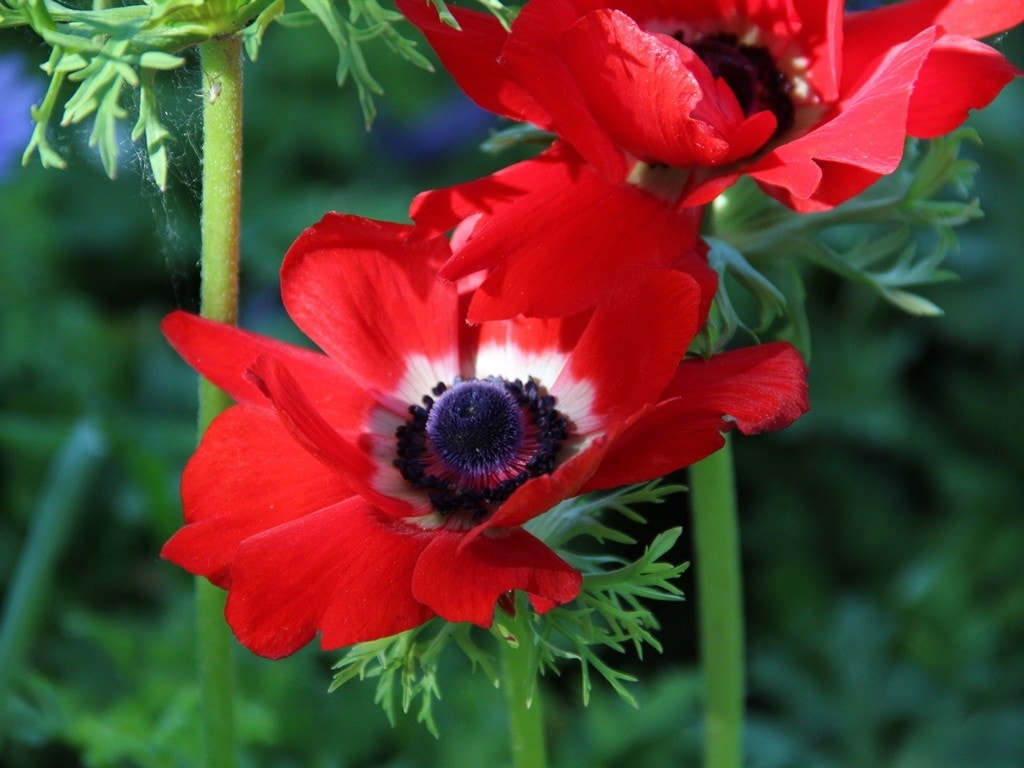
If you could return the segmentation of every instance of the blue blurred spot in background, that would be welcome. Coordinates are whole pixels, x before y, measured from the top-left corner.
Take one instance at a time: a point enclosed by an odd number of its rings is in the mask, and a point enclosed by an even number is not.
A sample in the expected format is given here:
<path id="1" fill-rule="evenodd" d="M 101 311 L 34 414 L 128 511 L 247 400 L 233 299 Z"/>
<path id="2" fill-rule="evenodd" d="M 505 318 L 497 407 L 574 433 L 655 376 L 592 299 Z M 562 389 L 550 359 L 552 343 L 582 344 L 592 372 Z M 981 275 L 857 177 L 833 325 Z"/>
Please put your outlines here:
<path id="1" fill-rule="evenodd" d="M 378 118 L 370 135 L 372 140 L 396 161 L 420 165 L 430 164 L 445 159 L 481 143 L 488 135 L 489 130 L 497 126 L 500 118 L 478 106 L 460 91 L 453 92 L 431 105 L 428 110 L 412 118 L 400 119 L 384 110 Z"/>
<path id="2" fill-rule="evenodd" d="M 12 53 L 0 54 L 0 182 L 7 176 L 16 158 L 20 157 L 32 133 L 33 127 L 30 111 L 30 107 L 41 100 L 44 88 L 41 80 L 30 76 L 25 63 L 20 55 Z"/>

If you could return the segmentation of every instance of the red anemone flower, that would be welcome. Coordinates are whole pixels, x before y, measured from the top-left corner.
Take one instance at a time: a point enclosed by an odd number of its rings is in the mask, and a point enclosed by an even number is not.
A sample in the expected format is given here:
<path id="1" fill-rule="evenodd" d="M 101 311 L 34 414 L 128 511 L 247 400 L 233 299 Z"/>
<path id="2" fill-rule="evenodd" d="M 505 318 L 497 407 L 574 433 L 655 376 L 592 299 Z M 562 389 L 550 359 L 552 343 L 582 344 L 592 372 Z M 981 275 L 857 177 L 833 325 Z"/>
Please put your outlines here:
<path id="1" fill-rule="evenodd" d="M 229 591 L 225 616 L 241 642 L 258 654 L 278 658 L 296 651 L 319 633 L 325 650 L 390 635 L 419 625 L 433 617 L 490 626 L 496 604 L 513 590 L 524 590 L 538 613 L 572 600 L 580 589 L 581 575 L 520 525 L 574 494 L 652 478 L 700 459 L 722 445 L 721 432 L 734 426 L 747 433 L 784 426 L 807 410 L 805 368 L 792 346 L 773 344 L 678 364 L 703 319 L 699 285 L 683 272 L 637 273 L 596 309 L 562 319 L 524 319 L 467 326 L 458 287 L 436 279 L 435 265 L 451 255 L 444 237 L 410 242 L 411 227 L 331 214 L 301 235 L 285 257 L 281 277 L 284 303 L 293 320 L 324 352 L 294 346 L 182 312 L 169 314 L 162 330 L 185 360 L 232 396 L 237 403 L 214 420 L 182 476 L 185 525 L 164 546 L 163 556 Z"/>
<path id="2" fill-rule="evenodd" d="M 638 230 L 679 245 L 678 227 L 672 231 L 670 212 L 708 203 L 743 174 L 750 175 L 769 194 L 801 213 L 830 208 L 852 197 L 899 165 L 906 136 L 935 137 L 960 125 L 970 109 L 985 106 L 1019 71 L 1000 54 L 975 39 L 1007 29 L 1024 20 L 1024 4 L 1016 0 L 911 0 L 869 11 L 844 14 L 841 0 L 529 0 L 508 32 L 487 14 L 453 8 L 461 32 L 441 23 L 432 7 L 421 0 L 397 0 L 401 11 L 421 29 L 465 92 L 488 110 L 550 130 L 572 147 L 555 150 L 568 158 L 570 182 L 553 171 L 548 157 L 527 161 L 491 179 L 422 194 L 411 208 L 414 220 L 439 232 L 452 227 L 474 203 L 486 216 L 498 205 L 509 208 L 497 222 L 485 218 L 483 244 L 468 241 L 441 273 L 452 280 L 481 267 L 493 241 L 519 242 L 515 252 L 536 253 L 556 213 L 550 201 L 568 202 L 583 247 L 570 258 L 574 264 L 591 258 L 597 271 L 617 256 L 628 263 L 642 261 L 647 251 L 623 242 Z M 530 287 L 524 300 L 514 302 L 486 281 L 492 295 L 474 299 L 471 319 L 490 319 L 545 310 Z M 493 256 L 487 268 L 509 271 L 514 255 Z M 646 210 L 655 206 L 670 209 L 658 215 Z M 618 203 L 621 215 L 607 213 Z"/>

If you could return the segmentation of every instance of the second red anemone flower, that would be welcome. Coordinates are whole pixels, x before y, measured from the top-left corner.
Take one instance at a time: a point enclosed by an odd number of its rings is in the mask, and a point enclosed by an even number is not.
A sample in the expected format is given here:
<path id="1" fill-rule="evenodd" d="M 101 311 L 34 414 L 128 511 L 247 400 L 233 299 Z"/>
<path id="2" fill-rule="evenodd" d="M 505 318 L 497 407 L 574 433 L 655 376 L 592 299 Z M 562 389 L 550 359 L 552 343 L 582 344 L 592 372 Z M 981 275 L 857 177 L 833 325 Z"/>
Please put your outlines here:
<path id="1" fill-rule="evenodd" d="M 1008 0 L 911 0 L 864 12 L 844 14 L 841 0 L 529 0 L 507 32 L 488 14 L 454 9 L 461 32 L 440 22 L 433 7 L 421 0 L 397 0 L 401 10 L 426 36 L 461 87 L 482 106 L 514 120 L 531 122 L 556 134 L 567 146 L 555 147 L 569 169 L 558 173 L 547 156 L 521 163 L 489 179 L 420 195 L 411 211 L 418 224 L 443 232 L 474 210 L 483 213 L 480 244 L 470 239 L 441 273 L 452 280 L 482 267 L 508 274 L 511 261 L 546 249 L 537 243 L 549 241 L 553 206 L 573 212 L 574 232 L 581 245 L 571 263 L 589 260 L 591 271 L 617 279 L 605 266 L 617 257 L 627 263 L 654 263 L 672 246 L 681 254 L 690 245 L 673 215 L 708 202 L 746 173 L 768 193 L 799 212 L 827 209 L 847 200 L 899 165 L 906 136 L 935 137 L 960 126 L 970 109 L 985 106 L 1019 71 L 1000 54 L 976 39 L 1008 29 L 1024 20 L 1024 3 Z M 518 311 L 548 315 L 550 303 L 527 286 L 523 300 L 512 300 L 488 279 L 470 311 L 474 320 L 506 317 Z M 661 240 L 658 249 L 629 243 L 629 235 L 639 232 L 644 241 Z M 511 255 L 492 250 L 492 242 L 519 242 Z M 565 302 L 560 310 L 574 312 L 578 305 Z M 501 217 L 488 216 L 501 206 Z M 618 204 L 620 216 L 608 214 Z"/>
<path id="2" fill-rule="evenodd" d="M 444 237 L 410 241 L 411 227 L 330 214 L 300 236 L 285 258 L 281 275 L 284 304 L 294 321 L 324 352 L 297 347 L 181 312 L 170 314 L 163 326 L 169 341 L 190 364 L 238 402 L 214 421 L 182 475 L 185 526 L 163 547 L 164 557 L 228 590 L 226 617 L 240 641 L 258 654 L 277 658 L 293 652 L 319 634 L 326 649 L 402 632 L 435 617 L 490 626 L 496 603 L 513 590 L 524 590 L 539 613 L 576 598 L 581 575 L 520 526 L 573 494 L 654 478 L 706 456 L 722 444 L 721 432 L 735 426 L 746 433 L 785 426 L 807 409 L 805 369 L 793 347 L 777 343 L 679 364 L 704 318 L 706 302 L 695 280 L 678 271 L 635 274 L 596 309 L 561 319 L 525 319 L 466 325 L 465 300 L 455 285 L 436 280 L 436 265 L 451 255 Z"/>

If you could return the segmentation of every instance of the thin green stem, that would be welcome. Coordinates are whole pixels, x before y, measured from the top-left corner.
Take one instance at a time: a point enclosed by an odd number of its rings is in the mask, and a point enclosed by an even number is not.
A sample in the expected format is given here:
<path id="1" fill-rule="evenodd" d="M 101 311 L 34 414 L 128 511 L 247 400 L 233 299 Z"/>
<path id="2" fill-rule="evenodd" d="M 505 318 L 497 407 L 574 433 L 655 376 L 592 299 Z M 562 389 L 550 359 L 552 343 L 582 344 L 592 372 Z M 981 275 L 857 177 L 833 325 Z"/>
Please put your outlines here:
<path id="1" fill-rule="evenodd" d="M 542 706 L 532 648 L 534 635 L 529 623 L 530 610 L 525 600 L 520 599 L 510 633 L 518 640 L 516 644 L 502 642 L 502 687 L 504 691 L 509 722 L 513 768 L 544 768 L 547 763 L 545 735 Z"/>
<path id="2" fill-rule="evenodd" d="M 882 196 L 864 195 L 829 211 L 789 216 L 781 222 L 759 227 L 756 221 L 747 222 L 741 232 L 721 232 L 715 234 L 746 254 L 769 254 L 776 250 L 781 244 L 791 242 L 802 237 L 809 237 L 825 228 L 853 222 L 884 221 L 890 217 L 892 211 L 905 202 L 902 194 L 886 194 Z"/>
<path id="3" fill-rule="evenodd" d="M 200 47 L 203 78 L 204 122 L 201 236 L 201 313 L 204 317 L 226 323 L 236 323 L 238 311 L 238 264 L 240 220 L 242 133 L 242 73 L 241 40 L 235 36 L 204 42 Z M 205 764 L 209 768 L 232 768 L 237 765 L 232 694 L 231 636 L 223 618 L 224 594 L 204 579 L 196 580 L 197 647 L 201 692 Z M 216 416 L 231 402 L 227 395 L 205 380 L 200 380 L 198 428 L 202 433 Z"/>
<path id="4" fill-rule="evenodd" d="M 743 758 L 742 739 L 745 688 L 743 611 L 739 535 L 731 450 L 728 441 L 722 449 L 691 467 L 690 478 L 702 667 L 704 672 L 705 710 L 705 768 L 740 768 Z"/>

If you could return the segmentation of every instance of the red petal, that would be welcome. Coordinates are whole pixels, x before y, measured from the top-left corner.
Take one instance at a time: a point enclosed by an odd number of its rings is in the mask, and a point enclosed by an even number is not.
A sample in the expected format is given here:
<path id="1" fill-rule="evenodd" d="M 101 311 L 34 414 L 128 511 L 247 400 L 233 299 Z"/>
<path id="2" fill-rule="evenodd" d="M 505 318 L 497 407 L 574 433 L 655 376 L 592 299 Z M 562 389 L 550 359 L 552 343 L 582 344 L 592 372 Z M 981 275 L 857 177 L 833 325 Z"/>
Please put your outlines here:
<path id="1" fill-rule="evenodd" d="M 412 581 L 413 594 L 444 619 L 454 622 L 471 622 L 487 628 L 492 624 L 495 606 L 500 596 L 512 590 L 523 590 L 531 596 L 539 612 L 570 601 L 578 595 L 582 580 L 582 576 L 544 544 L 523 529 L 514 528 L 487 532 L 468 541 L 464 533 L 438 530 L 417 562 Z"/>
<path id="2" fill-rule="evenodd" d="M 806 167 L 809 161 L 816 162 L 822 172 L 844 174 L 849 166 L 857 177 L 866 172 L 879 175 L 891 172 L 898 166 L 903 154 L 909 101 L 919 70 L 935 41 L 936 29 L 928 29 L 907 43 L 891 50 L 871 72 L 851 73 L 848 68 L 844 72 L 844 97 L 818 125 L 806 134 L 778 147 L 750 169 L 750 175 L 763 184 L 769 193 L 801 211 L 822 208 L 816 191 L 810 195 L 806 185 L 813 177 Z M 821 184 L 833 190 L 846 186 L 843 181 L 823 180 Z"/>
<path id="3" fill-rule="evenodd" d="M 259 358 L 250 369 L 252 379 L 271 402 L 288 431 L 306 450 L 337 472 L 361 495 L 371 500 L 381 508 L 397 516 L 408 516 L 418 513 L 410 502 L 382 494 L 372 485 L 379 466 L 352 441 L 359 439 L 359 433 L 342 435 L 335 426 L 329 423 L 310 401 L 298 383 L 283 364 L 271 358 Z M 397 471 L 388 467 L 386 471 Z"/>
<path id="4" fill-rule="evenodd" d="M 709 70 L 692 49 L 665 36 L 643 32 L 631 18 L 618 11 L 604 10 L 586 15 L 563 35 L 564 58 L 585 100 L 588 111 L 615 143 L 646 163 L 661 163 L 680 168 L 716 165 L 755 151 L 774 133 L 776 122 L 769 112 L 752 120 L 749 128 L 742 110 L 731 90 L 722 82 L 720 88 Z M 588 149 L 574 140 L 571 134 L 563 134 L 589 159 Z M 741 127 L 739 140 L 743 146 L 735 148 L 730 145 Z"/>
<path id="5" fill-rule="evenodd" d="M 923 0 L 912 1 L 907 5 L 916 5 L 928 9 L 937 8 L 933 23 L 941 26 L 950 34 L 961 35 L 977 39 L 1009 30 L 1024 21 L 1024 5 L 1014 0 L 951 0 L 927 2 Z"/>
<path id="6" fill-rule="evenodd" d="M 337 364 L 325 355 L 179 311 L 167 315 L 160 327 L 171 345 L 190 365 L 239 402 L 266 406 L 266 398 L 246 376 L 247 368 L 260 356 L 269 356 L 280 360 L 301 379 L 309 394 L 338 420 L 351 423 L 361 421 L 365 413 L 366 398 Z"/>
<path id="7" fill-rule="evenodd" d="M 479 325 L 466 327 L 476 335 L 471 345 L 475 355 L 468 368 L 467 375 L 482 378 L 489 376 L 500 376 L 510 380 L 534 378 L 543 386 L 550 388 L 561 372 L 570 353 L 577 343 L 590 317 L 590 313 L 582 313 L 566 318 L 528 318 L 521 316 L 505 321 L 486 322 Z"/>
<path id="8" fill-rule="evenodd" d="M 329 213 L 321 222 L 304 232 L 287 253 L 281 272 L 282 294 L 287 310 L 300 328 L 367 389 L 393 394 L 409 373 L 410 358 L 424 359 L 429 371 L 425 390 L 402 394 L 405 402 L 415 402 L 439 381 L 450 380 L 457 371 L 458 308 L 456 290 L 436 279 L 435 264 L 448 257 L 448 244 L 442 237 L 409 244 L 412 227 Z"/>
<path id="9" fill-rule="evenodd" d="M 724 352 L 705 360 L 696 359 L 683 361 L 677 374 L 662 395 L 663 400 L 678 397 L 696 420 L 704 420 L 709 413 L 724 419 L 723 429 L 733 424 L 746 434 L 785 427 L 809 409 L 806 378 L 808 370 L 798 352 L 788 343 L 776 342 Z"/>
<path id="10" fill-rule="evenodd" d="M 521 314 L 543 317 L 570 315 L 596 305 L 610 288 L 625 279 L 639 267 L 668 268 L 696 245 L 701 209 L 691 208 L 678 212 L 657 197 L 629 185 L 609 185 L 591 170 L 584 168 L 574 183 L 552 183 L 536 187 L 503 210 L 501 214 L 484 220 L 442 273 L 449 279 L 486 267 L 491 270 L 473 297 L 469 312 L 469 322 L 503 319 Z"/>
<path id="11" fill-rule="evenodd" d="M 547 113 L 506 71 L 499 63 L 500 54 L 509 34 L 492 14 L 472 11 L 448 6 L 461 29 L 455 29 L 439 20 L 436 10 L 423 0 L 397 0 L 396 5 L 406 18 L 421 30 L 440 58 L 444 66 L 468 96 L 485 109 L 515 120 L 547 127 L 550 122 Z"/>
<path id="12" fill-rule="evenodd" d="M 651 480 L 668 474 L 702 459 L 720 448 L 724 443 L 721 431 L 724 427 L 719 413 L 694 414 L 693 409 L 680 398 L 673 398 L 643 410 L 622 433 L 613 440 L 601 466 L 578 492 L 583 493 Z"/>
<path id="13" fill-rule="evenodd" d="M 793 47 L 810 61 L 807 76 L 819 98 L 828 104 L 838 98 L 842 64 L 843 26 L 843 0 L 794 0 L 793 5 L 799 22 L 794 25 L 796 29 L 777 29 L 777 38 L 786 41 L 795 40 Z M 779 15 L 778 9 L 769 8 L 765 10 L 769 18 Z"/>
<path id="14" fill-rule="evenodd" d="M 592 410 L 604 421 L 623 419 L 647 403 L 654 402 L 674 374 L 690 343 L 706 319 L 698 314 L 703 300 L 698 284 L 689 276 L 674 270 L 636 272 L 627 278 L 596 307 L 592 318 L 575 347 L 563 373 L 550 388 L 554 394 L 581 381 L 589 382 L 593 390 Z"/>
<path id="15" fill-rule="evenodd" d="M 552 184 L 572 184 L 586 163 L 567 143 L 556 141 L 550 148 L 534 158 L 515 164 L 483 178 L 446 188 L 425 191 L 415 197 L 410 207 L 410 218 L 417 223 L 417 231 L 411 235 L 411 239 L 442 234 L 450 231 L 469 217 L 478 214 L 493 214 L 505 208 L 526 192 Z M 444 279 L 453 280 L 469 274 L 479 268 L 460 262 L 456 254 L 441 270 L 440 274 Z"/>
<path id="16" fill-rule="evenodd" d="M 799 212 L 811 212 L 828 210 L 845 202 L 863 191 L 877 181 L 883 174 L 844 163 L 825 161 L 818 161 L 817 165 L 821 172 L 821 181 L 811 198 L 806 200 L 797 198 L 782 191 L 766 189 L 772 196 Z"/>
<path id="17" fill-rule="evenodd" d="M 955 129 L 967 119 L 969 110 L 983 107 L 990 103 L 1002 88 L 1022 73 L 995 49 L 966 37 L 947 36 L 940 39 L 930 52 L 918 76 L 911 99 L 907 128 L 908 134 L 921 138 L 930 138 L 942 135 Z"/>
<path id="18" fill-rule="evenodd" d="M 872 50 L 877 53 L 911 38 L 927 27 L 939 25 L 949 34 L 978 38 L 985 37 L 1010 29 L 1024 21 L 1024 4 L 1013 0 L 903 0 L 903 1 L 868 11 L 847 14 L 844 24 L 847 35 L 873 41 Z"/>
<path id="19" fill-rule="evenodd" d="M 205 576 L 219 586 L 226 587 L 230 584 L 228 570 L 238 544 L 244 539 L 336 503 L 351 496 L 352 492 L 340 476 L 314 457 L 294 440 L 272 411 L 236 405 L 213 421 L 185 469 L 182 479 L 182 496 L 186 525 L 165 544 L 161 555 L 192 573 Z"/>
<path id="20" fill-rule="evenodd" d="M 735 425 L 746 434 L 785 427 L 808 409 L 805 365 L 790 344 L 772 343 L 723 353 L 706 360 L 687 360 L 680 365 L 676 376 L 664 393 L 662 402 L 639 413 L 624 431 L 613 439 L 601 466 L 579 492 L 585 492 L 653 479 L 685 467 L 711 454 L 724 443 L 720 433 Z"/>
<path id="21" fill-rule="evenodd" d="M 271 658 L 286 657 L 310 641 L 318 630 L 325 650 L 388 636 L 422 624 L 435 614 L 413 597 L 411 585 L 416 560 L 434 534 L 384 516 L 357 497 L 245 540 L 239 547 L 232 568 L 232 584 L 226 608 L 227 619 L 240 642 L 257 654 Z"/>
<path id="22" fill-rule="evenodd" d="M 529 480 L 517 489 L 484 524 L 468 535 L 472 537 L 491 527 L 508 527 L 520 525 L 548 511 L 557 504 L 580 493 L 585 484 L 600 466 L 608 447 L 608 440 L 602 436 L 594 440 L 580 453 L 565 461 L 550 475 L 543 475 Z"/>
<path id="23" fill-rule="evenodd" d="M 512 32 L 502 52 L 502 60 L 508 70 L 549 114 L 557 133 L 571 144 L 611 181 L 622 181 L 628 172 L 628 164 L 622 150 L 608 135 L 593 115 L 585 97 L 580 88 L 582 84 L 564 59 L 562 34 L 577 20 L 578 12 L 568 3 L 558 0 L 532 0 L 525 5 L 513 24 Z"/>

